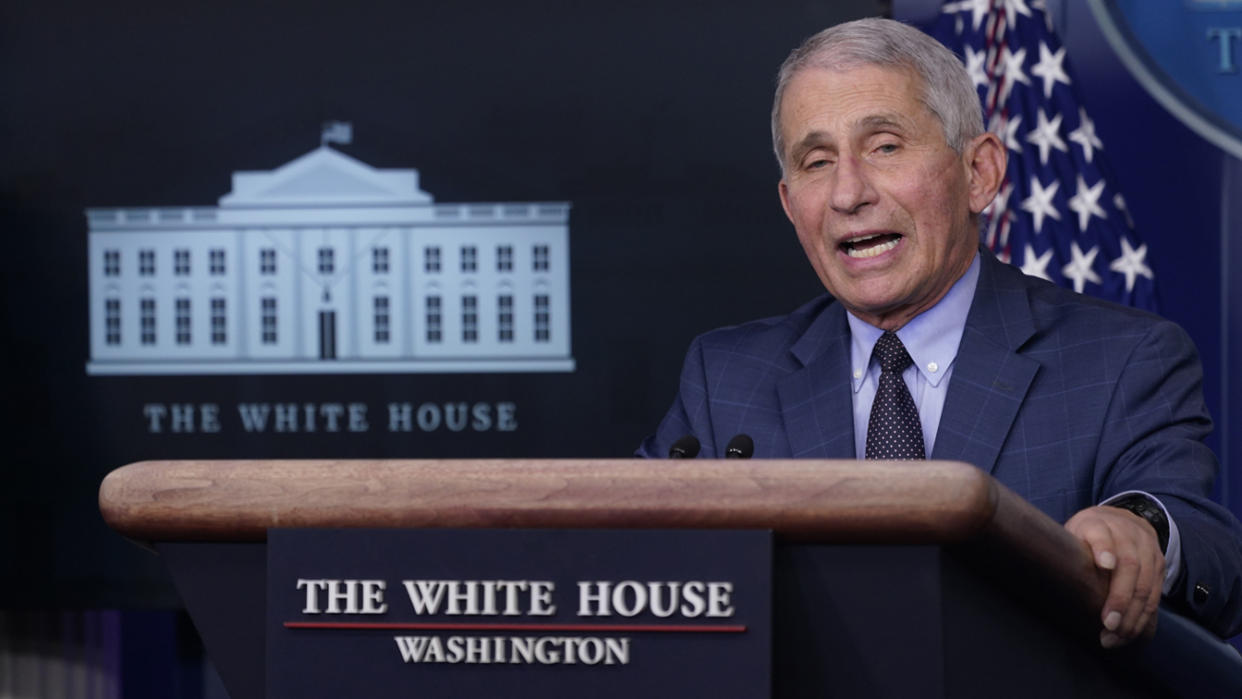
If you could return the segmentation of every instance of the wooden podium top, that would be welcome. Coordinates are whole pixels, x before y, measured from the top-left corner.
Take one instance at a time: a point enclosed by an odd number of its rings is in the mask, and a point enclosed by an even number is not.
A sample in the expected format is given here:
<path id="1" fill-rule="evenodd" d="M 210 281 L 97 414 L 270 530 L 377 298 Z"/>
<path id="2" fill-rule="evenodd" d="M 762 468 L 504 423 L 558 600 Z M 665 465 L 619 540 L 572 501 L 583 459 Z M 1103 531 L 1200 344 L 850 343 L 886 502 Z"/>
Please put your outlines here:
<path id="1" fill-rule="evenodd" d="M 1017 576 L 1033 575 L 1098 614 L 1107 592 L 1107 575 L 1095 568 L 1085 544 L 987 474 L 968 464 L 942 461 L 890 462 L 846 460 L 358 460 L 148 461 L 128 465 L 107 475 L 100 488 L 100 508 L 106 522 L 117 532 L 139 541 L 263 541 L 269 527 L 473 528 L 696 528 L 771 529 L 781 538 L 809 542 L 887 544 L 959 544 Z"/>
<path id="2" fill-rule="evenodd" d="M 954 462 L 892 462 L 755 460 L 262 460 L 258 461 L 152 461 L 130 464 L 107 475 L 100 489 L 100 507 L 106 521 L 116 531 L 138 540 L 263 540 L 268 527 L 765 528 L 800 540 L 947 543 L 974 536 L 994 516 L 1002 491 L 995 481 L 974 467 Z"/>

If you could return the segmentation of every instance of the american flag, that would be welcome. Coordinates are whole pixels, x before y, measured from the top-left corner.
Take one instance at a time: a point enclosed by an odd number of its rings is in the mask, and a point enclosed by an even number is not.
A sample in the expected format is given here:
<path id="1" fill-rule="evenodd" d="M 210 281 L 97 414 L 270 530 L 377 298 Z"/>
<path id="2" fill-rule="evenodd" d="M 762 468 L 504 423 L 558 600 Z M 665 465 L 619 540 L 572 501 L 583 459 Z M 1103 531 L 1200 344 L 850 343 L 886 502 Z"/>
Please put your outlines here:
<path id="1" fill-rule="evenodd" d="M 347 145 L 352 142 L 352 122 L 334 121 L 328 121 L 322 123 L 321 136 L 321 145 L 325 145 L 329 143 L 336 143 Z"/>
<path id="2" fill-rule="evenodd" d="M 1007 174 L 999 195 L 984 214 L 983 242 L 1002 259 L 1020 267 L 1025 272 L 1100 298 L 1154 311 L 1156 307 L 1153 273 L 1147 262 L 1147 247 L 1137 236 L 1124 199 L 1109 168 L 1103 146 L 1071 76 L 1066 51 L 1053 32 L 1050 18 L 1041 0 L 959 0 L 945 2 L 939 17 L 927 31 L 962 57 L 980 96 L 986 127 L 1000 137 L 1009 151 Z"/>

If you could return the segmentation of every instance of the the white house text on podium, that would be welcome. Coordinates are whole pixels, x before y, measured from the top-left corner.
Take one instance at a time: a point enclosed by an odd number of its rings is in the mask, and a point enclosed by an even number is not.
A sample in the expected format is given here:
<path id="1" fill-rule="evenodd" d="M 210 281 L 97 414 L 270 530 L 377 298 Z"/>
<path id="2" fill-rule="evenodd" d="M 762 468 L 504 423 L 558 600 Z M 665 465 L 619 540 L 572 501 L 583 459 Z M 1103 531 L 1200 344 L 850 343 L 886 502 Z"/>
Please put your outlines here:
<path id="1" fill-rule="evenodd" d="M 571 371 L 568 235 L 568 202 L 439 204 L 418 188 L 418 171 L 411 169 L 376 169 L 324 145 L 273 171 L 233 173 L 233 191 L 219 199 L 219 207 L 88 209 L 91 355 L 88 374 L 394 373 Z"/>

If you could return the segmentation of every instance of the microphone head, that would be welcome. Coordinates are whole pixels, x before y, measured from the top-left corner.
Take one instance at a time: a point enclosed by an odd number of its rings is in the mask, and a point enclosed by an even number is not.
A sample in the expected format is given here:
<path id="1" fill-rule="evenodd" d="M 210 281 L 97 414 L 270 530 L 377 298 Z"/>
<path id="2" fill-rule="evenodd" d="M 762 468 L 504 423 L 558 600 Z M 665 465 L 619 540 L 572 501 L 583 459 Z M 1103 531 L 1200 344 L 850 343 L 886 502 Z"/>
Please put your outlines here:
<path id="1" fill-rule="evenodd" d="M 726 459 L 734 458 L 747 459 L 753 455 L 754 451 L 754 443 L 751 437 L 743 433 L 739 433 L 730 440 L 726 446 L 725 455 Z"/>
<path id="2" fill-rule="evenodd" d="M 688 434 L 677 440 L 669 449 L 668 458 L 672 459 L 693 458 L 697 456 L 701 447 L 699 440 L 695 436 Z"/>

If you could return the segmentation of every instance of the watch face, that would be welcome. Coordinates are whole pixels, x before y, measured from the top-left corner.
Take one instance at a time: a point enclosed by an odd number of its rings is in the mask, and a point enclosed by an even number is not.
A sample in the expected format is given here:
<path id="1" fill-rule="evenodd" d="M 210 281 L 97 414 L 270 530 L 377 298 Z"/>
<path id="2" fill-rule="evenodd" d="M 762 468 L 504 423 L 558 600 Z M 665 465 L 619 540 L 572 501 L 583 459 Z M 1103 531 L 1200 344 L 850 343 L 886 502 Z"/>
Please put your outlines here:
<path id="1" fill-rule="evenodd" d="M 1169 536 L 1169 526 L 1167 518 L 1162 509 L 1147 497 L 1142 495 L 1135 494 L 1121 499 L 1110 504 L 1130 511 L 1141 517 L 1151 525 L 1157 534 L 1158 542 L 1161 548 L 1166 548 Z"/>

